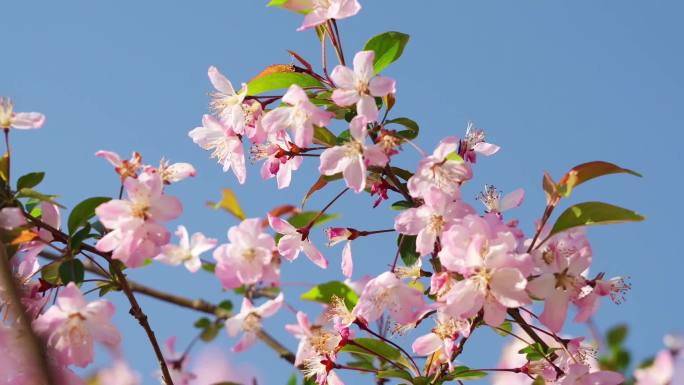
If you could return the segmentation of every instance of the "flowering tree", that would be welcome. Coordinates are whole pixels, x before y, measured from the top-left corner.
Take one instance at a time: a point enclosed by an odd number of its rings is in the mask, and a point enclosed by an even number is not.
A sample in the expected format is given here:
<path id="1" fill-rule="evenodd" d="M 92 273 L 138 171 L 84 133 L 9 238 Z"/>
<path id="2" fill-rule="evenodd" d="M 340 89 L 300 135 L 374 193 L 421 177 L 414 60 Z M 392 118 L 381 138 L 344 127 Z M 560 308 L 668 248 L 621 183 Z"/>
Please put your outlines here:
<path id="1" fill-rule="evenodd" d="M 410 37 L 394 31 L 372 37 L 348 65 L 337 22 L 357 14 L 362 6 L 355 0 L 273 0 L 269 5 L 303 14 L 300 31 L 313 30 L 321 43 L 322 61 L 320 70 L 294 51 L 289 51 L 297 64 L 270 65 L 238 89 L 213 65 L 207 75 L 215 90 L 211 94 L 210 110 L 188 136 L 242 184 L 247 178 L 245 147 L 254 162 L 262 162 L 260 177 L 275 178 L 278 189 L 288 188 L 294 178 L 311 186 L 301 205 L 273 207 L 259 218 L 245 218 L 233 191 L 227 189 L 217 206 L 230 212 L 241 221 L 227 230 L 227 241 L 212 239 L 179 225 L 174 238 L 165 223 L 182 216 L 182 201 L 167 192 L 174 184 L 195 176 L 195 168 L 187 163 L 148 165 L 137 151 L 127 160 L 108 150 L 95 153 L 110 163 L 122 185 L 117 197 L 90 197 L 71 209 L 64 224 L 60 216 L 66 209 L 50 195 L 37 191 L 44 176 L 40 171 L 12 179 L 10 137 L 13 130 L 42 128 L 46 118 L 41 113 L 16 113 L 10 99 L 0 99 L 0 126 L 4 132 L 7 154 L 0 160 L 1 303 L 5 321 L 0 326 L 0 381 L 21 384 L 141 384 L 118 350 L 123 337 L 111 321 L 115 308 L 105 297 L 121 291 L 130 303 L 130 313 L 145 331 L 159 365 L 160 381 L 166 384 L 200 384 L 203 373 L 186 367 L 192 345 L 178 355 L 173 337 L 162 347 L 153 330 L 155 317 L 149 318 L 135 299 L 139 293 L 206 314 L 196 322 L 202 340 L 211 341 L 223 327 L 234 342 L 233 350 L 240 353 L 260 340 L 302 372 L 307 383 L 342 385 L 347 372 L 359 372 L 375 383 L 443 384 L 490 377 L 497 384 L 617 385 L 626 382 L 629 357 L 622 344 L 626 330 L 621 326 L 592 342 L 562 333 L 571 308 L 577 308 L 573 322 L 588 322 L 605 296 L 618 303 L 630 286 L 622 277 L 608 278 L 605 272 L 589 275 L 593 255 L 586 233 L 587 226 L 643 220 L 636 212 L 599 201 L 570 204 L 558 215 L 553 215 L 575 189 L 589 180 L 611 174 L 639 174 L 606 161 L 591 161 L 574 167 L 557 180 L 546 172 L 541 179 L 547 202 L 532 234 L 525 234 L 507 212 L 521 205 L 525 193 L 520 188 L 504 196 L 491 184 L 479 195 L 483 210 L 463 201 L 460 187 L 472 179 L 478 156 L 494 156 L 501 148 L 487 141 L 484 130 L 469 122 L 462 137 L 446 136 L 429 155 L 414 143 L 420 128 L 411 118 L 393 116 L 399 86 L 382 72 L 400 57 Z M 320 283 L 302 294 L 301 299 L 322 303 L 320 317 L 296 311 L 291 324 L 283 326 L 299 342 L 295 353 L 265 331 L 269 320 L 286 302 L 280 287 L 280 263 L 312 263 L 322 269 L 333 268 L 309 235 L 332 217 L 333 204 L 344 194 L 352 194 L 371 211 L 395 216 L 393 229 L 368 229 L 350 225 L 325 229 L 330 246 L 343 242 L 340 280 Z M 128 280 L 126 271 L 153 262 L 185 267 L 190 273 L 215 275 L 224 288 L 243 298 L 238 312 L 229 301 L 217 304 L 180 297 Z M 389 251 L 388 270 L 374 277 L 351 280 L 362 275 L 354 266 L 352 244 L 357 238 L 395 232 L 397 243 L 377 247 Z M 510 340 L 499 363 L 491 368 L 470 368 L 458 359 L 480 329 L 491 329 Z M 637 384 L 670 384 L 682 342 L 669 337 L 668 349 L 633 374 Z M 113 363 L 86 380 L 78 377 L 71 369 L 87 367 L 93 362 L 95 344 L 102 344 L 111 354 Z M 412 169 L 397 168 L 395 159 L 414 148 L 423 158 Z M 303 210 L 309 196 L 328 193 L 334 198 L 318 210 Z M 295 175 L 304 161 L 317 163 L 319 176 Z M 608 353 L 597 360 L 592 353 L 599 344 L 608 344 Z M 333 49 L 338 64 L 329 72 L 326 49 Z M 409 336 L 411 343 L 403 346 L 397 334 Z"/>

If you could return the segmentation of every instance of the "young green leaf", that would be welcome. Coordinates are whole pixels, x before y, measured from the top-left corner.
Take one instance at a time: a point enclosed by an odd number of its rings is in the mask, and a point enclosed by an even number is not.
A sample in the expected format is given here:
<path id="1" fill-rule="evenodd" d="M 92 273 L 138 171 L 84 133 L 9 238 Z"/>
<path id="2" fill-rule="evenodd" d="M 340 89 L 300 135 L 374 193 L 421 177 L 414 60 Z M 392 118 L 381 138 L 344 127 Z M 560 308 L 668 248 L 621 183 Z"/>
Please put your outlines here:
<path id="1" fill-rule="evenodd" d="M 18 178 L 17 183 L 17 189 L 20 190 L 24 188 L 32 188 L 36 186 L 44 179 L 45 173 L 43 172 L 33 172 L 24 175 Z"/>
<path id="2" fill-rule="evenodd" d="M 375 73 L 379 73 L 390 64 L 397 60 L 402 54 L 405 47 L 409 40 L 409 35 L 403 33 L 391 31 L 380 34 L 373 37 L 365 44 L 364 50 L 371 50 L 375 52 L 374 67 Z"/>
<path id="3" fill-rule="evenodd" d="M 417 236 L 413 235 L 405 235 L 401 234 L 398 236 L 397 243 L 399 246 L 400 255 L 403 262 L 406 266 L 411 266 L 416 263 L 420 256 L 418 252 L 416 252 L 416 242 Z"/>
<path id="4" fill-rule="evenodd" d="M 338 281 L 332 281 L 315 286 L 301 295 L 302 299 L 326 304 L 330 304 L 332 296 L 336 296 L 344 300 L 347 307 L 352 308 L 358 302 L 358 295 L 348 286 L 342 282 Z"/>
<path id="5" fill-rule="evenodd" d="M 583 226 L 607 224 L 640 221 L 646 219 L 641 215 L 631 210 L 609 204 L 600 202 L 584 202 L 572 206 L 565 210 L 558 218 L 547 238 L 566 230 L 576 227 Z"/>
<path id="6" fill-rule="evenodd" d="M 377 357 L 379 355 L 395 362 L 413 371 L 412 366 L 399 350 L 380 340 L 369 338 L 355 338 L 352 343 L 347 344 L 339 351 L 354 353 L 373 357 Z"/>
<path id="7" fill-rule="evenodd" d="M 418 124 L 414 121 L 408 118 L 400 117 L 401 118 L 396 118 L 385 122 L 385 125 L 390 124 L 397 124 L 402 126 L 407 129 L 397 132 L 397 135 L 405 139 L 409 140 L 413 140 L 418 136 L 419 132 L 419 128 Z"/>
<path id="8" fill-rule="evenodd" d="M 91 197 L 80 202 L 74 207 L 69 215 L 67 222 L 69 234 L 72 235 L 82 226 L 86 224 L 89 220 L 95 216 L 95 209 L 102 204 L 112 200 L 108 197 Z"/>
<path id="9" fill-rule="evenodd" d="M 414 381 L 410 373 L 406 371 L 402 370 L 394 369 L 389 369 L 387 370 L 383 370 L 379 371 L 376 375 L 377 378 L 399 378 L 410 382 Z"/>
<path id="10" fill-rule="evenodd" d="M 247 94 L 251 96 L 260 94 L 271 91 L 289 88 L 291 85 L 296 84 L 303 88 L 312 87 L 324 87 L 320 81 L 308 74 L 299 72 L 273 72 L 256 78 L 248 83 L 248 90 Z"/>

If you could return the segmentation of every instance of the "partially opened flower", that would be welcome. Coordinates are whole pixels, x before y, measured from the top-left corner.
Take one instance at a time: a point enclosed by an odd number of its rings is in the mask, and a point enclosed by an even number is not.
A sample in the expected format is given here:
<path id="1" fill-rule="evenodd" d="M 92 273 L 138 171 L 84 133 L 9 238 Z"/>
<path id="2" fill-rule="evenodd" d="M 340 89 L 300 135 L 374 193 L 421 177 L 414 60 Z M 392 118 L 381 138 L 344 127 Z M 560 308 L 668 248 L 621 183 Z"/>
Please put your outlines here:
<path id="1" fill-rule="evenodd" d="M 238 352 L 244 351 L 253 345 L 257 339 L 257 333 L 261 328 L 261 320 L 272 316 L 279 310 L 283 303 L 284 299 L 283 293 L 280 293 L 275 299 L 266 301 L 261 305 L 256 308 L 249 299 L 244 298 L 240 312 L 227 320 L 225 324 L 229 337 L 234 337 L 242 332 L 243 334 L 238 343 L 233 347 L 233 351 Z"/>
<path id="2" fill-rule="evenodd" d="M 314 126 L 326 126 L 335 114 L 320 109 L 310 101 L 306 93 L 299 85 L 293 84 L 289 88 L 281 100 L 288 105 L 274 109 L 265 114 L 262 120 L 262 124 L 269 134 L 278 133 L 290 129 L 294 138 L 294 142 L 297 146 L 304 147 L 309 146 L 313 141 Z"/>
<path id="3" fill-rule="evenodd" d="M 32 112 L 14 112 L 13 109 L 14 106 L 10 98 L 0 97 L 0 127 L 4 130 L 9 130 L 10 128 L 19 129 L 35 129 L 40 128 L 44 125 L 45 117 L 42 113 Z"/>
<path id="4" fill-rule="evenodd" d="M 463 182 L 472 178 L 472 171 L 468 163 L 459 158 L 456 153 L 459 140 L 455 137 L 448 137 L 443 139 L 431 155 L 421 160 L 415 173 L 408 181 L 408 188 L 411 196 L 419 198 L 428 192 L 431 187 L 436 187 L 454 199 L 460 198 L 460 187 Z"/>
<path id="5" fill-rule="evenodd" d="M 296 12 L 306 12 L 302 25 L 296 30 L 302 31 L 324 23 L 328 20 L 333 19 L 344 19 L 355 15 L 361 10 L 361 6 L 357 0 L 287 0 L 283 7 Z"/>
<path id="6" fill-rule="evenodd" d="M 382 97 L 396 92 L 395 85 L 395 80 L 380 76 L 375 76 L 374 65 L 375 51 L 361 51 L 356 54 L 353 61 L 353 70 L 345 66 L 339 65 L 332 71 L 331 76 L 337 88 L 333 91 L 332 100 L 339 106 L 345 107 L 356 104 L 357 114 L 364 117 L 369 122 L 374 122 L 378 120 L 378 109 L 375 103 L 375 97 Z"/>
<path id="7" fill-rule="evenodd" d="M 164 245 L 161 249 L 161 254 L 155 258 L 164 263 L 175 266 L 183 263 L 190 272 L 197 272 L 201 267 L 201 262 L 200 258 L 201 254 L 213 248 L 216 244 L 216 239 L 207 238 L 201 233 L 194 233 L 191 239 L 185 226 L 179 225 L 175 234 L 180 238 L 179 245 Z"/>
<path id="8" fill-rule="evenodd" d="M 206 150 L 213 150 L 210 158 L 216 158 L 218 163 L 223 167 L 224 173 L 231 168 L 241 185 L 246 181 L 246 168 L 244 150 L 241 139 L 231 126 L 226 125 L 210 115 L 204 114 L 202 122 L 203 125 L 192 130 L 188 134 L 192 140 L 202 148 Z"/>
<path id="9" fill-rule="evenodd" d="M 435 327 L 429 333 L 419 337 L 412 343 L 412 349 L 417 355 L 426 356 L 439 350 L 446 356 L 450 357 L 453 352 L 455 342 L 459 336 L 466 337 L 470 336 L 470 323 L 466 320 L 454 318 L 439 312 Z M 450 370 L 453 370 L 453 364 L 450 360 L 449 365 Z"/>
<path id="10" fill-rule="evenodd" d="M 196 174 L 196 170 L 190 163 L 186 163 L 182 162 L 170 164 L 168 160 L 161 158 L 159 167 L 158 171 L 161 176 L 162 180 L 165 184 L 169 184 L 178 182 L 183 180 L 189 177 L 194 177 Z"/>
<path id="11" fill-rule="evenodd" d="M 268 218 L 270 226 L 277 232 L 283 235 L 278 244 L 278 251 L 283 257 L 289 261 L 293 261 L 298 257 L 300 252 L 303 252 L 313 263 L 322 268 L 328 268 L 328 262 L 308 238 L 308 234 L 303 234 L 296 228 L 286 221 L 278 217 L 269 214 Z"/>
<path id="12" fill-rule="evenodd" d="M 330 176 L 342 172 L 346 185 L 351 188 L 357 193 L 363 191 L 366 185 L 366 172 L 368 166 L 377 166 L 384 167 L 388 161 L 387 157 L 380 147 L 374 144 L 370 145 L 365 144 L 367 135 L 366 126 L 367 122 L 363 116 L 358 116 L 351 120 L 349 131 L 350 129 L 351 139 L 347 142 L 339 146 L 335 146 L 327 149 L 320 155 L 320 161 L 319 170 L 321 174 Z"/>
<path id="13" fill-rule="evenodd" d="M 488 213 L 498 213 L 500 214 L 513 208 L 519 207 L 521 205 L 524 198 L 524 190 L 520 188 L 509 193 L 502 197 L 500 192 L 492 185 L 485 185 L 485 191 L 479 193 L 478 198 L 484 205 Z"/>
<path id="14" fill-rule="evenodd" d="M 323 356 L 334 356 L 337 347 L 342 339 L 339 334 L 326 329 L 319 325 L 312 325 L 309 320 L 308 316 L 304 313 L 300 311 L 296 313 L 297 323 L 285 325 L 285 329 L 299 340 L 294 366 L 298 366 L 314 357 Z"/>
<path id="15" fill-rule="evenodd" d="M 83 295 L 74 283 L 70 282 L 67 286 L 62 289 L 57 298 L 57 303 L 50 308 L 33 322 L 35 332 L 46 341 L 48 346 L 58 354 L 59 361 L 66 364 L 73 364 L 79 367 L 84 367 L 93 361 L 95 340 L 111 348 L 116 347 L 120 342 L 121 338 L 117 329 L 112 325 L 111 320 L 114 314 L 114 305 L 105 300 L 98 300 L 88 303 Z"/>
<path id="16" fill-rule="evenodd" d="M 260 173 L 263 179 L 268 179 L 276 177 L 278 189 L 283 189 L 290 185 L 292 177 L 292 172 L 298 169 L 304 160 L 301 156 L 290 156 L 287 152 L 292 150 L 293 145 L 290 140 L 290 136 L 285 132 L 282 131 L 278 132 L 272 132 L 268 135 L 268 139 L 263 143 L 253 145 L 250 149 L 250 156 L 253 161 L 257 161 L 264 160 Z"/>
<path id="17" fill-rule="evenodd" d="M 120 177 L 122 182 L 127 178 L 137 178 L 138 173 L 142 167 L 142 156 L 137 152 L 133 152 L 131 156 L 130 160 L 122 160 L 117 153 L 109 151 L 99 150 L 95 155 L 108 161 L 114 167 L 116 172 Z"/>
<path id="18" fill-rule="evenodd" d="M 381 317 L 387 308 L 392 319 L 397 323 L 404 324 L 415 322 L 421 312 L 425 309 L 425 305 L 422 293 L 418 290 L 408 286 L 398 278 L 391 272 L 385 272 L 368 282 L 363 291 L 352 313 L 357 317 L 361 318 L 367 322 L 371 322 L 376 320 Z"/>
<path id="19" fill-rule="evenodd" d="M 480 154 L 486 156 L 490 156 L 499 151 L 500 147 L 485 141 L 486 137 L 485 132 L 483 129 L 475 127 L 472 121 L 468 121 L 468 123 L 465 136 L 461 143 L 461 154 L 464 160 L 472 163 L 476 163 L 476 154 Z"/>
<path id="20" fill-rule="evenodd" d="M 243 134 L 245 129 L 245 124 L 246 116 L 243 108 L 243 104 L 247 91 L 247 87 L 244 83 L 241 92 L 237 93 L 234 89 L 232 84 L 215 66 L 210 66 L 208 70 L 208 75 L 210 80 L 216 91 L 210 94 L 212 96 L 211 107 L 214 112 L 225 125 L 229 127 L 237 134 Z"/>

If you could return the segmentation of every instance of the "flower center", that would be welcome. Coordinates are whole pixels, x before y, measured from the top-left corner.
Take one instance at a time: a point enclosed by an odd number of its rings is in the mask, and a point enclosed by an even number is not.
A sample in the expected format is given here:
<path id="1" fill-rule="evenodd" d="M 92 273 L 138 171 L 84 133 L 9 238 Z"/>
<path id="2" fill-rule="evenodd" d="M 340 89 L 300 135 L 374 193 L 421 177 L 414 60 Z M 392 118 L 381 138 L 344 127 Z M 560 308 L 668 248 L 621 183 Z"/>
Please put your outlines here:
<path id="1" fill-rule="evenodd" d="M 251 247 L 243 250 L 242 255 L 243 258 L 248 262 L 252 262 L 256 259 L 257 253 L 256 249 Z"/>

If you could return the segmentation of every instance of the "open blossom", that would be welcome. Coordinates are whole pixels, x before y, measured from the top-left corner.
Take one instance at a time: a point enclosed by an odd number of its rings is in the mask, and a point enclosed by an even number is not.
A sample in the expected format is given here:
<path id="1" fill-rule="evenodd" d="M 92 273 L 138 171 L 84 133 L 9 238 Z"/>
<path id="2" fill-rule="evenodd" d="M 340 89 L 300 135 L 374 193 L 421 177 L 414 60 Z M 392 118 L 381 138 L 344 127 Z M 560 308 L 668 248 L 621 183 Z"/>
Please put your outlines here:
<path id="1" fill-rule="evenodd" d="M 10 128 L 21 129 L 35 129 L 40 128 L 44 125 L 45 117 L 42 113 L 32 112 L 14 112 L 13 109 L 14 106 L 10 98 L 0 97 L 0 127 L 4 130 L 9 130 Z"/>
<path id="2" fill-rule="evenodd" d="M 529 270 L 528 255 L 516 255 L 516 238 L 509 232 L 496 232 L 490 228 L 486 220 L 476 215 L 469 215 L 453 226 L 444 234 L 439 258 L 443 266 L 462 275 L 464 279 L 452 283 L 451 289 L 441 299 L 446 300 L 442 310 L 455 318 L 470 318 L 484 308 L 484 320 L 488 325 L 498 326 L 504 321 L 507 308 L 516 308 L 531 302 L 525 290 L 527 283 L 524 272 Z"/>
<path id="3" fill-rule="evenodd" d="M 161 178 L 158 173 L 143 172 L 138 179 L 128 178 L 123 182 L 129 199 L 122 199 L 112 200 L 101 205 L 96 208 L 96 214 L 105 227 L 112 230 L 99 240 L 96 246 L 100 251 L 113 252 L 112 257 L 120 260 L 130 267 L 136 267 L 141 266 L 146 258 L 152 258 L 158 255 L 160 251 L 160 247 L 168 242 L 170 236 L 167 230 L 158 223 L 175 219 L 180 215 L 182 208 L 180 202 L 177 198 L 163 194 L 163 186 Z"/>
<path id="4" fill-rule="evenodd" d="M 214 252 L 214 257 L 217 261 L 216 274 L 225 288 L 234 288 L 244 285 L 250 285 L 258 283 L 262 278 L 266 270 L 270 268 L 274 250 L 276 249 L 275 242 L 272 236 L 263 232 L 260 218 L 244 219 L 238 226 L 232 226 L 228 231 L 227 236 L 230 243 L 220 245 Z"/>
<path id="5" fill-rule="evenodd" d="M 158 170 L 164 184 L 169 184 L 179 182 L 189 177 L 193 177 L 196 175 L 196 171 L 194 167 L 189 163 L 182 162 L 170 164 L 169 160 L 161 159 Z"/>
<path id="6" fill-rule="evenodd" d="M 455 199 L 460 198 L 460 186 L 464 181 L 469 180 L 472 176 L 472 171 L 469 165 L 460 159 L 450 159 L 450 155 L 456 153 L 459 140 L 455 137 L 444 138 L 431 155 L 421 160 L 415 174 L 408 180 L 408 188 L 411 196 L 418 198 L 423 196 L 433 186 L 438 188 L 451 197 Z"/>
<path id="7" fill-rule="evenodd" d="M 623 375 L 619 373 L 610 371 L 597 371 L 591 372 L 589 366 L 584 364 L 574 364 L 570 365 L 564 378 L 559 383 L 559 385 L 618 385 L 623 383 L 625 379 Z"/>
<path id="8" fill-rule="evenodd" d="M 578 311 L 573 322 L 586 322 L 598 310 L 600 303 L 600 299 L 607 295 L 614 303 L 619 304 L 623 302 L 627 292 L 632 288 L 627 278 L 621 277 L 614 277 L 610 279 L 603 279 L 602 277 L 592 280 L 593 289 L 591 286 L 585 286 L 582 290 L 582 294 L 572 302 L 577 306 Z"/>
<path id="9" fill-rule="evenodd" d="M 210 158 L 216 158 L 218 163 L 223 167 L 224 173 L 231 168 L 241 185 L 246 181 L 246 168 L 244 150 L 241 139 L 232 127 L 221 122 L 212 116 L 204 114 L 202 122 L 202 126 L 196 128 L 189 132 L 189 137 L 202 148 L 206 150 L 213 150 Z"/>
<path id="10" fill-rule="evenodd" d="M 278 251 L 283 257 L 289 261 L 294 261 L 298 256 L 301 251 L 316 265 L 324 269 L 328 267 L 328 262 L 308 238 L 308 234 L 302 234 L 296 228 L 286 221 L 278 217 L 269 214 L 268 218 L 270 226 L 277 232 L 283 235 L 278 244 Z"/>
<path id="11" fill-rule="evenodd" d="M 264 160 L 260 172 L 261 178 L 266 179 L 276 177 L 278 189 L 283 189 L 290 185 L 292 177 L 292 172 L 298 169 L 304 160 L 301 156 L 291 156 L 286 153 L 293 150 L 289 135 L 285 132 L 271 132 L 265 142 L 253 145 L 250 150 L 250 156 L 255 161 Z"/>
<path id="12" fill-rule="evenodd" d="M 361 6 L 357 0 L 287 0 L 283 7 L 296 12 L 306 12 L 302 25 L 296 30 L 302 31 L 324 23 L 328 20 L 333 19 L 337 20 L 347 18 L 355 15 L 361 10 Z"/>
<path id="13" fill-rule="evenodd" d="M 389 312 L 391 317 L 396 323 L 405 324 L 415 322 L 426 306 L 424 302 L 422 293 L 418 290 L 408 286 L 398 278 L 391 272 L 384 272 L 370 281 L 365 287 L 356 305 L 353 310 L 352 314 L 369 322 L 376 321 L 384 312 L 386 308 Z"/>
<path id="14" fill-rule="evenodd" d="M 95 156 L 105 159 L 114 167 L 117 174 L 119 174 L 122 181 L 129 177 L 136 178 L 142 166 L 142 156 L 137 152 L 133 152 L 131 156 L 130 160 L 122 160 L 118 154 L 110 151 L 101 150 L 95 153 Z"/>
<path id="15" fill-rule="evenodd" d="M 273 316 L 280 308 L 285 300 L 282 292 L 275 299 L 266 301 L 261 305 L 256 308 L 249 299 L 244 298 L 240 312 L 227 320 L 225 324 L 229 336 L 234 337 L 242 332 L 243 334 L 238 343 L 233 347 L 233 351 L 238 352 L 244 351 L 250 347 L 256 342 L 257 338 L 256 332 L 260 330 L 261 326 L 261 319 Z"/>
<path id="16" fill-rule="evenodd" d="M 247 86 L 243 84 L 242 92 L 236 93 L 231 82 L 214 66 L 210 66 L 208 70 L 208 74 L 210 81 L 216 90 L 215 92 L 211 93 L 212 98 L 211 105 L 212 109 L 223 123 L 230 128 L 237 134 L 244 134 L 246 114 L 243 110 L 243 104 L 247 91 Z"/>
<path id="17" fill-rule="evenodd" d="M 436 325 L 429 333 L 419 337 L 412 343 L 412 349 L 417 355 L 425 356 L 435 352 L 441 349 L 442 354 L 450 358 L 454 349 L 454 343 L 459 336 L 466 337 L 470 336 L 470 324 L 467 320 L 457 319 L 451 317 L 440 312 L 436 321 Z M 453 363 L 449 362 L 450 371 L 453 369 Z"/>
<path id="18" fill-rule="evenodd" d="M 283 102 L 290 106 L 280 107 L 270 111 L 263 116 L 262 123 L 264 127 L 269 134 L 281 132 L 287 129 L 291 130 L 294 137 L 294 142 L 297 146 L 304 147 L 309 146 L 313 141 L 313 136 L 314 126 L 327 126 L 334 114 L 323 110 L 314 105 L 309 99 L 305 91 L 299 86 L 293 83 L 282 98 Z"/>
<path id="19" fill-rule="evenodd" d="M 416 251 L 422 255 L 428 254 L 432 252 L 437 238 L 457 220 L 468 214 L 474 213 L 474 209 L 462 201 L 453 201 L 439 189 L 433 187 L 424 194 L 425 203 L 419 207 L 406 209 L 398 215 L 395 220 L 395 228 L 399 233 L 409 235 L 417 235 L 416 242 Z"/>
<path id="20" fill-rule="evenodd" d="M 539 319 L 546 326 L 554 332 L 559 332 L 565 320 L 567 313 L 568 304 L 579 297 L 587 283 L 582 274 L 591 265 L 592 251 L 583 229 L 573 229 L 556 235 L 534 251 L 533 257 L 539 270 L 538 276 L 529 282 L 527 289 L 533 297 L 546 300 L 544 309 Z"/>
<path id="21" fill-rule="evenodd" d="M 98 300 L 88 303 L 83 295 L 74 283 L 70 282 L 67 286 L 62 289 L 57 298 L 57 303 L 51 307 L 33 322 L 35 332 L 46 341 L 48 346 L 57 353 L 59 361 L 66 364 L 73 364 L 79 367 L 85 367 L 93 360 L 94 352 L 94 342 L 98 341 L 112 348 L 117 346 L 120 342 L 120 334 L 111 322 L 115 310 L 114 305 L 105 300 Z"/>
<path id="22" fill-rule="evenodd" d="M 485 156 L 490 156 L 499 151 L 500 147 L 485 141 L 485 132 L 483 129 L 475 127 L 472 121 L 468 121 L 465 137 L 461 142 L 460 152 L 463 159 L 474 164 L 476 161 L 476 154 L 481 154 Z"/>
<path id="23" fill-rule="evenodd" d="M 201 233 L 194 233 L 191 239 L 185 226 L 179 225 L 175 234 L 181 239 L 178 245 L 166 245 L 162 246 L 160 255 L 155 258 L 160 261 L 174 266 L 183 263 L 190 272 L 197 272 L 201 267 L 201 262 L 200 258 L 201 254 L 213 248 L 216 244 L 216 240 L 206 237 Z"/>
<path id="24" fill-rule="evenodd" d="M 304 313 L 300 311 L 296 313 L 297 324 L 291 324 L 285 325 L 285 329 L 299 340 L 299 344 L 296 354 L 294 366 L 298 366 L 315 357 L 325 356 L 334 357 L 336 349 L 343 338 L 338 333 L 328 330 L 319 325 L 312 325 L 309 320 L 308 316 Z"/>
<path id="25" fill-rule="evenodd" d="M 644 368 L 639 368 L 634 371 L 634 376 L 636 379 L 636 385 L 668 385 L 673 380 L 674 368 L 674 364 L 672 355 L 670 351 L 664 350 L 658 353 L 652 365 Z"/>
<path id="26" fill-rule="evenodd" d="M 374 122 L 378 120 L 378 109 L 375 102 L 375 97 L 382 97 L 396 92 L 395 85 L 395 80 L 380 76 L 375 76 L 374 65 L 375 51 L 360 51 L 355 56 L 353 62 L 353 70 L 345 66 L 339 65 L 332 71 L 331 76 L 337 88 L 333 91 L 332 100 L 339 106 L 345 107 L 356 104 L 357 114 L 364 117 L 369 122 Z"/>
<path id="27" fill-rule="evenodd" d="M 322 175 L 333 175 L 342 172 L 346 185 L 357 192 L 363 191 L 366 185 L 366 172 L 368 166 L 377 166 L 384 167 L 388 161 L 387 157 L 380 147 L 374 144 L 368 145 L 365 143 L 367 135 L 365 118 L 362 116 L 357 116 L 350 122 L 350 131 L 351 137 L 350 141 L 342 145 L 329 148 L 324 151 L 320 156 L 320 161 L 319 170 Z"/>

